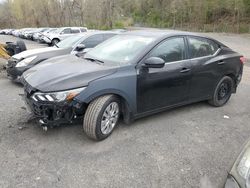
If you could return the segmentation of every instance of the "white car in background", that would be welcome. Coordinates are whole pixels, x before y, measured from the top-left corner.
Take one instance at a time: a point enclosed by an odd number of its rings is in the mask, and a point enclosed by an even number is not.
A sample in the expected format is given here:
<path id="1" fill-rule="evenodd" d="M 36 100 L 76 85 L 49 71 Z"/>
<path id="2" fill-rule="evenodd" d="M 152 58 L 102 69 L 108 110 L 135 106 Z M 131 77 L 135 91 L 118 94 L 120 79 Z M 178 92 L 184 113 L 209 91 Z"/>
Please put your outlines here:
<path id="1" fill-rule="evenodd" d="M 34 33 L 32 37 L 33 40 L 37 41 L 39 38 L 40 37 L 44 34 L 42 33 L 45 33 L 53 28 L 40 28 L 35 32 Z"/>
<path id="2" fill-rule="evenodd" d="M 68 37 L 78 33 L 83 33 L 88 31 L 89 30 L 85 27 L 61 27 L 63 28 L 58 28 L 56 31 L 49 33 L 43 37 L 44 42 L 50 45 L 54 45 L 61 41 L 62 40 Z"/>

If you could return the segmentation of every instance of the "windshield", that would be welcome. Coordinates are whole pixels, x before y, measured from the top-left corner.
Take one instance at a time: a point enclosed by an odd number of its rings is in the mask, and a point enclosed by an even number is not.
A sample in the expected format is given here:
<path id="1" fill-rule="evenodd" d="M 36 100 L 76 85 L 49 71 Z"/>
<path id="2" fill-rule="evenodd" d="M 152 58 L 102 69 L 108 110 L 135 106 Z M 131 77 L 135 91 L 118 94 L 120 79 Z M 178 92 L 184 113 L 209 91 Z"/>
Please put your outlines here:
<path id="1" fill-rule="evenodd" d="M 74 35 L 76 36 L 72 36 L 65 39 L 58 43 L 57 42 L 57 47 L 60 48 L 67 48 L 72 47 L 82 38 L 84 37 L 81 35 Z"/>
<path id="2" fill-rule="evenodd" d="M 145 49 L 147 45 L 151 43 L 154 39 L 155 38 L 146 37 L 142 36 L 122 35 L 118 35 L 114 37 L 99 45 L 88 52 L 85 56 L 86 58 L 90 57 L 91 58 L 100 60 L 105 62 L 106 61 L 122 63 L 127 63 L 135 58 L 139 53 Z"/>

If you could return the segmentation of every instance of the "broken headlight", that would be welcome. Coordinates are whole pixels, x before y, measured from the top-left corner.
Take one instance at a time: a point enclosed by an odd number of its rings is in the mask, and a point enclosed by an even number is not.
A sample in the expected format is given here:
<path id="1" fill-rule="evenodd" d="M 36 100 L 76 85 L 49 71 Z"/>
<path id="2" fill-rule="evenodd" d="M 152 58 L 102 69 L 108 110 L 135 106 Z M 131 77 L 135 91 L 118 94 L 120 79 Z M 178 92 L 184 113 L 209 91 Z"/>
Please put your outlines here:
<path id="1" fill-rule="evenodd" d="M 40 92 L 35 93 L 32 95 L 32 99 L 36 101 L 42 101 L 47 102 L 45 101 L 54 102 L 69 101 L 73 100 L 73 98 L 77 96 L 80 92 L 84 90 L 87 87 L 82 87 L 84 88 L 80 88 L 66 91 L 57 92 L 47 93 L 38 93 Z"/>

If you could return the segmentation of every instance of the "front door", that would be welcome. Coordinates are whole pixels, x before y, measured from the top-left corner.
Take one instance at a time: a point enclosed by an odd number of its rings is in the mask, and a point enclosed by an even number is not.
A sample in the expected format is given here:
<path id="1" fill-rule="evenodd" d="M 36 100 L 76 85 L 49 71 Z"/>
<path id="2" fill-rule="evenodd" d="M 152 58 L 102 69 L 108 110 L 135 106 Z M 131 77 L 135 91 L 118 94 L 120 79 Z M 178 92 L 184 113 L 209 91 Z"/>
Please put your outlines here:
<path id="1" fill-rule="evenodd" d="M 143 66 L 138 66 L 137 75 L 137 109 L 138 113 L 148 112 L 170 106 L 176 105 L 184 102 L 188 99 L 188 95 L 189 85 L 191 77 L 191 68 L 189 65 L 189 60 L 186 60 L 187 55 L 186 50 L 186 46 L 185 42 L 184 37 L 176 37 L 167 39 L 154 48 L 145 59 L 152 57 L 157 57 L 162 58 L 165 62 L 165 66 L 162 68 L 147 68 Z M 140 64 L 143 65 L 143 62 Z"/>

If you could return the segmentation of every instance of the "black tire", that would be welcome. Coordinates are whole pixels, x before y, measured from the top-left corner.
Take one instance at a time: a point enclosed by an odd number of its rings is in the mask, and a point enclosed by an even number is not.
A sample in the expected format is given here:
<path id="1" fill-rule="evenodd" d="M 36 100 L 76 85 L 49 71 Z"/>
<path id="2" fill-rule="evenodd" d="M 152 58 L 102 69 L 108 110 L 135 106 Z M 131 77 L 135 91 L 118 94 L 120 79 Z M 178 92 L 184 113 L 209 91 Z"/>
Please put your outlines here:
<path id="1" fill-rule="evenodd" d="M 208 101 L 210 105 L 217 107 L 220 107 L 226 104 L 229 100 L 231 96 L 233 90 L 234 84 L 234 83 L 231 77 L 227 76 L 226 76 L 222 78 L 217 85 L 214 91 L 212 99 Z"/>
<path id="2" fill-rule="evenodd" d="M 61 41 L 58 39 L 53 39 L 51 42 L 52 46 L 53 46 L 59 42 Z"/>
<path id="3" fill-rule="evenodd" d="M 16 43 L 20 50 L 20 52 L 27 50 L 26 46 L 24 42 L 25 41 L 20 40 L 16 42 Z"/>
<path id="4" fill-rule="evenodd" d="M 104 139 L 111 135 L 119 120 L 121 110 L 120 105 L 120 99 L 113 95 L 106 95 L 96 99 L 90 103 L 87 109 L 84 117 L 83 126 L 84 131 L 89 138 L 99 141 Z M 102 121 L 105 121 L 104 112 L 106 112 L 107 108 L 113 104 L 117 104 L 118 106 L 118 114 L 117 119 L 111 131 L 104 135 L 102 129 L 101 131 L 102 125 L 101 126 Z M 106 122 L 106 125 L 108 128 L 107 124 Z M 106 120 L 108 119 L 107 117 Z"/>

